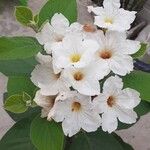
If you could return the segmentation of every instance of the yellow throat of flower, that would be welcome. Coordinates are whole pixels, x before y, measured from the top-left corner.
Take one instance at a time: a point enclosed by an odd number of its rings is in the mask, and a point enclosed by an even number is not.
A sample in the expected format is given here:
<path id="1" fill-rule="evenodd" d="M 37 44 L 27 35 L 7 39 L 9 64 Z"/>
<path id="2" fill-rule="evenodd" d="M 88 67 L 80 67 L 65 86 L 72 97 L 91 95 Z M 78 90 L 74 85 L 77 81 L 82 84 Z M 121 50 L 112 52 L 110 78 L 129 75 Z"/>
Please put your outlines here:
<path id="1" fill-rule="evenodd" d="M 70 56 L 70 59 L 72 63 L 77 63 L 79 60 L 80 62 L 81 56 L 80 54 L 74 54 Z"/>

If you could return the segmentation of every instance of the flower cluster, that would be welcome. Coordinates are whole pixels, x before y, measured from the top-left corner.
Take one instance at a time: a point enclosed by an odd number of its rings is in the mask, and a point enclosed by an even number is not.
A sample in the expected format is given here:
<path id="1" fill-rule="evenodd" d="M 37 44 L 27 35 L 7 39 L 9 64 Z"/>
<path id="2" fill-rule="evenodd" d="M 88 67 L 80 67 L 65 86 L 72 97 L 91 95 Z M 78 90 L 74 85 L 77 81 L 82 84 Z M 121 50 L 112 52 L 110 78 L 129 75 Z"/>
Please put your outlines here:
<path id="1" fill-rule="evenodd" d="M 81 25 L 81 24 L 77 22 L 70 24 L 67 18 L 60 13 L 56 13 L 51 19 L 51 23 L 47 22 L 39 33 L 35 35 L 41 45 L 43 45 L 46 52 L 44 55 L 40 53 L 36 56 L 39 63 L 33 71 L 31 77 L 32 82 L 40 89 L 37 92 L 34 100 L 38 105 L 42 107 L 41 117 L 47 117 L 48 121 L 54 120 L 57 122 L 62 122 L 62 127 L 65 135 L 72 136 L 82 129 L 89 133 L 97 130 L 101 126 L 104 131 L 108 131 L 110 133 L 117 129 L 118 124 L 118 120 L 124 123 L 131 124 L 136 122 L 137 116 L 136 112 L 133 110 L 140 102 L 140 94 L 133 89 L 127 88 L 123 89 L 123 82 L 121 77 L 133 71 L 133 60 L 131 55 L 137 52 L 140 48 L 140 42 L 127 39 L 126 35 L 126 30 L 130 29 L 130 24 L 135 20 L 135 12 L 130 12 L 120 8 L 120 4 L 119 0 L 104 0 L 103 7 L 97 7 L 95 8 L 91 6 L 88 7 L 89 12 L 94 12 L 96 15 L 94 25 L 90 24 Z"/>

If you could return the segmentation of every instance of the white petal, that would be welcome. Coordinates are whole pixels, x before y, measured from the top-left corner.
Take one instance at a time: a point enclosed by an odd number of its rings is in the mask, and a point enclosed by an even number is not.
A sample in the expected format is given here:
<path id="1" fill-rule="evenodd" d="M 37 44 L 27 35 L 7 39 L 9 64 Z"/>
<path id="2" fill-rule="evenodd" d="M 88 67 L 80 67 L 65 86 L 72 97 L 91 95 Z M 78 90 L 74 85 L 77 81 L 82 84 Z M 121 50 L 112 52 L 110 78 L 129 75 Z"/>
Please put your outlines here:
<path id="1" fill-rule="evenodd" d="M 40 53 L 38 53 L 36 57 L 36 60 L 41 64 L 48 64 L 46 63 L 50 64 L 52 59 L 50 55 L 44 55 Z"/>
<path id="2" fill-rule="evenodd" d="M 92 132 L 97 130 L 101 124 L 101 119 L 98 113 L 94 113 L 94 112 L 87 111 L 86 113 L 82 114 L 82 118 L 81 116 L 80 119 L 82 129 L 83 129 L 87 132 Z"/>
<path id="3" fill-rule="evenodd" d="M 108 109 L 107 100 L 109 95 L 103 94 L 101 92 L 101 94 L 94 98 L 92 102 L 93 102 L 94 108 L 94 110 L 100 114 L 107 111 Z"/>
<path id="4" fill-rule="evenodd" d="M 97 15 L 101 15 L 101 14 L 103 11 L 104 10 L 103 7 L 98 7 L 88 6 L 88 12 L 91 13 L 92 12 Z"/>
<path id="5" fill-rule="evenodd" d="M 45 43 L 44 48 L 44 50 L 48 53 L 46 54 L 51 54 L 52 52 L 52 46 L 55 42 L 54 43 L 53 39 L 50 41 Z"/>
<path id="6" fill-rule="evenodd" d="M 43 118 L 47 117 L 50 111 L 50 109 L 48 108 L 43 108 L 41 111 L 41 118 Z"/>
<path id="7" fill-rule="evenodd" d="M 50 85 L 51 81 L 53 81 L 54 77 L 53 75 L 53 71 L 51 67 L 48 67 L 43 64 L 41 65 L 37 65 L 31 74 L 31 79 L 34 84 L 38 87 L 39 85 L 39 83 L 48 85 L 49 83 Z"/>
<path id="8" fill-rule="evenodd" d="M 125 88 L 119 96 L 118 94 L 117 100 L 118 98 L 117 103 L 118 105 L 124 108 L 128 109 L 132 109 L 137 106 L 140 102 L 141 98 L 140 100 L 140 93 L 133 89 L 127 88 L 126 89 Z"/>
<path id="9" fill-rule="evenodd" d="M 115 7 L 113 8 L 117 7 L 115 8 L 120 8 L 120 4 L 121 6 L 120 1 L 121 0 L 104 0 L 103 3 L 104 8 L 105 8 L 109 9 Z"/>
<path id="10" fill-rule="evenodd" d="M 110 68 L 114 73 L 119 75 L 124 76 L 132 71 L 133 71 L 133 60 L 131 56 L 123 55 L 115 55 L 117 56 L 113 56 L 113 57 L 110 61 L 109 63 L 110 67 Z"/>
<path id="11" fill-rule="evenodd" d="M 126 40 L 126 41 L 122 49 L 124 54 L 133 54 L 137 52 L 140 48 L 141 46 L 139 41 Z"/>
<path id="12" fill-rule="evenodd" d="M 96 81 L 91 78 L 92 79 L 86 79 L 86 80 L 82 82 L 78 81 L 80 82 L 77 81 L 72 84 L 73 88 L 74 88 L 80 93 L 86 95 L 94 96 L 95 95 L 99 95 L 100 91 L 100 86 L 98 80 L 96 80 Z"/>
<path id="13" fill-rule="evenodd" d="M 74 135 L 79 132 L 81 128 L 78 121 L 76 114 L 75 116 L 71 116 L 71 117 L 65 119 L 62 124 L 62 127 L 65 135 L 70 137 Z"/>
<path id="14" fill-rule="evenodd" d="M 132 22 L 133 24 L 134 19 L 135 21 L 136 15 L 135 16 L 136 12 L 135 11 L 131 11 L 125 10 L 121 8 L 121 9 L 118 10 L 119 17 L 118 15 L 117 19 L 119 20 L 117 20 L 118 24 L 121 23 L 122 27 L 122 28 L 124 31 L 130 29 L 131 25 Z"/>
<path id="15" fill-rule="evenodd" d="M 55 103 L 53 107 L 49 113 L 48 116 L 48 120 L 52 118 L 57 122 L 60 122 L 64 120 L 66 114 L 67 116 L 68 112 L 68 108 L 69 109 L 66 104 L 65 102 L 61 101 L 55 101 Z"/>
<path id="16" fill-rule="evenodd" d="M 43 45 L 47 42 L 51 41 L 54 29 L 53 31 L 53 28 L 49 23 L 48 21 L 43 27 L 41 31 L 42 32 L 37 33 L 35 36 L 37 40 L 38 40 L 41 45 Z"/>
<path id="17" fill-rule="evenodd" d="M 55 13 L 51 20 L 51 24 L 54 28 L 58 29 L 56 28 L 64 28 L 69 27 L 69 21 L 68 20 L 63 14 L 59 13 Z"/>
<path id="18" fill-rule="evenodd" d="M 108 78 L 105 82 L 103 86 L 103 91 L 104 93 L 108 93 L 112 94 L 118 90 L 120 91 L 123 87 L 123 83 L 121 78 L 117 76 L 112 76 Z"/>
<path id="19" fill-rule="evenodd" d="M 119 120 L 124 123 L 131 124 L 136 122 L 137 116 L 136 112 L 132 110 L 128 109 L 124 109 L 120 107 L 116 107 L 115 112 L 116 110 L 116 114 Z"/>
<path id="20" fill-rule="evenodd" d="M 37 90 L 34 100 L 38 106 L 40 106 L 44 108 L 49 108 L 49 111 L 53 106 L 53 104 L 55 97 L 50 96 L 46 96 L 42 95 L 40 89 L 38 92 Z"/>
<path id="21" fill-rule="evenodd" d="M 102 114 L 102 127 L 103 131 L 106 131 L 104 132 L 109 131 L 107 132 L 111 133 L 117 129 L 118 124 L 117 117 L 115 113 L 116 112 L 111 111 L 107 111 L 109 112 L 104 112 L 106 113 Z"/>

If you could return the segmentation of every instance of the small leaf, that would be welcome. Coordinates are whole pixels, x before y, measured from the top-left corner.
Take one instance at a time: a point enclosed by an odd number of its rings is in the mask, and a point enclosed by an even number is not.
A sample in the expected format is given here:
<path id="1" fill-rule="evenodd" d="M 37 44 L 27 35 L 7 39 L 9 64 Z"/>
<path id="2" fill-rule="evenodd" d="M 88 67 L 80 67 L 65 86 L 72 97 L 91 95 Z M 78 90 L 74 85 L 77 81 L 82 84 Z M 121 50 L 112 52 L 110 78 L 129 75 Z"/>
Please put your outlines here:
<path id="1" fill-rule="evenodd" d="M 139 58 L 143 56 L 144 56 L 145 52 L 146 54 L 147 46 L 149 46 L 145 43 L 141 43 L 141 49 L 140 47 L 139 51 L 132 55 L 132 56 L 134 59 Z"/>
<path id="2" fill-rule="evenodd" d="M 30 140 L 30 125 L 32 120 L 31 116 L 30 118 L 27 118 L 20 121 L 15 124 L 4 136 L 0 142 L 0 149 L 3 150 L 37 150 L 33 145 Z"/>
<path id="3" fill-rule="evenodd" d="M 16 113 L 21 113 L 25 112 L 28 108 L 26 105 L 26 104 L 23 100 L 23 99 L 22 95 L 14 95 L 10 97 L 6 100 L 4 105 L 5 109 L 11 112 Z"/>
<path id="4" fill-rule="evenodd" d="M 7 60 L 24 59 L 29 58 L 36 55 L 39 52 L 43 50 L 42 47 L 35 38 L 29 37 L 0 37 L 0 60 Z"/>
<path id="5" fill-rule="evenodd" d="M 29 25 L 33 20 L 33 15 L 31 9 L 27 8 L 29 7 L 21 6 L 17 6 L 15 10 L 15 15 L 18 22 L 25 26 L 29 26 Z"/>
<path id="6" fill-rule="evenodd" d="M 39 15 L 39 20 L 38 24 L 39 28 L 41 27 L 43 23 L 47 20 L 50 20 L 52 16 L 56 13 L 61 13 L 67 17 L 71 23 L 77 21 L 77 7 L 76 0 L 49 0 L 43 7 L 40 12 Z"/>
<path id="7" fill-rule="evenodd" d="M 59 124 L 52 121 L 50 122 L 45 119 L 40 118 L 39 114 L 33 121 L 31 125 L 31 137 L 32 143 L 36 146 L 38 150 L 63 150 L 64 137 L 63 132 Z"/>
<path id="8" fill-rule="evenodd" d="M 150 90 L 149 92 L 150 88 L 150 74 L 145 72 L 139 71 L 133 71 L 133 72 L 128 75 L 127 75 L 124 77 L 123 78 L 124 86 L 127 87 L 132 88 L 136 90 L 141 94 L 140 96 L 142 100 L 145 100 L 150 102 Z"/>

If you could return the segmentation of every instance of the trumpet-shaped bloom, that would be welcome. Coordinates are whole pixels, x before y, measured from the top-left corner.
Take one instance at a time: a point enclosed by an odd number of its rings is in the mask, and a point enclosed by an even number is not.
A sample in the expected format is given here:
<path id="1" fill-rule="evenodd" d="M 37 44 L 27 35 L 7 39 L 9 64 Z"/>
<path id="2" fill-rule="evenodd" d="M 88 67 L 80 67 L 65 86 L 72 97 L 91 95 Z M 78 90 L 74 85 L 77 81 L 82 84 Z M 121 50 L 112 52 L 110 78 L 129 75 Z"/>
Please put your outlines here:
<path id="1" fill-rule="evenodd" d="M 67 34 L 70 33 L 75 32 L 75 31 L 77 28 L 78 23 L 74 23 L 71 25 L 70 25 L 68 20 L 65 16 L 60 13 L 56 13 L 56 15 L 55 13 L 51 20 L 51 24 L 48 22 L 44 25 L 41 31 L 35 35 L 37 39 L 41 45 L 44 45 L 44 48 L 48 54 L 52 54 L 51 53 L 52 48 L 51 50 L 52 45 L 56 43 L 60 43 Z"/>
<path id="2" fill-rule="evenodd" d="M 69 94 L 67 98 L 66 96 L 66 99 L 62 101 L 63 100 L 58 100 L 55 104 L 53 108 L 53 110 L 49 115 L 57 122 L 62 122 L 62 127 L 65 135 L 70 137 L 74 135 L 82 129 L 88 132 L 91 132 L 96 131 L 101 124 L 101 119 L 98 113 L 94 111 L 90 96 L 85 96 L 80 94 L 76 92 L 72 92 L 72 94 Z"/>
<path id="3" fill-rule="evenodd" d="M 55 95 L 62 91 L 70 90 L 69 89 L 69 88 L 65 83 L 65 82 L 62 77 L 61 73 L 57 74 L 54 73 L 51 60 L 51 56 L 42 56 L 40 54 L 40 58 L 39 56 L 38 59 L 41 64 L 38 64 L 33 71 L 31 75 L 31 79 L 34 84 L 38 87 L 40 88 L 42 96 L 43 95 Z M 47 58 L 49 57 L 49 59 Z"/>
<path id="4" fill-rule="evenodd" d="M 116 130 L 118 125 L 117 117 L 121 122 L 131 124 L 136 122 L 137 116 L 136 112 L 132 109 L 135 107 L 140 103 L 140 94 L 136 91 L 133 89 L 128 88 L 124 89 L 121 88 L 123 88 L 123 84 L 122 79 L 117 76 L 113 77 L 111 77 L 106 80 L 103 87 L 103 93 L 101 93 L 98 97 L 94 98 L 93 102 L 96 110 L 101 114 L 102 112 L 102 128 L 104 131 L 108 131 L 110 133 Z"/>
<path id="5" fill-rule="evenodd" d="M 131 56 L 129 55 L 136 53 L 140 48 L 140 42 L 126 39 L 126 34 L 121 32 L 112 31 L 108 31 L 104 36 L 103 32 L 98 32 L 97 36 L 93 37 L 96 39 L 100 46 L 99 50 L 95 53 L 96 60 L 99 61 L 100 64 L 107 64 L 107 69 L 114 72 L 116 74 L 123 76 L 129 73 L 133 70 L 133 60 Z"/>
<path id="6" fill-rule="evenodd" d="M 94 53 L 95 52 L 98 50 L 99 46 L 97 42 L 93 40 L 83 40 L 82 36 L 75 34 L 76 35 L 71 35 L 67 36 L 63 39 L 62 43 L 58 44 L 56 44 L 52 47 L 53 51 L 53 56 L 54 62 L 53 62 L 57 68 L 62 69 L 71 68 L 69 67 L 81 68 L 86 66 L 92 61 Z"/>
<path id="7" fill-rule="evenodd" d="M 106 64 L 100 64 L 99 62 L 95 62 L 93 63 L 92 63 L 86 67 L 81 69 L 77 68 L 65 69 L 62 75 L 63 75 L 64 78 L 67 83 L 68 81 L 68 85 L 69 85 L 75 89 L 80 93 L 86 95 L 95 96 L 93 95 L 98 95 L 100 92 L 100 87 L 99 80 L 103 78 L 105 78 L 103 77 L 109 73 Z"/>
<path id="8" fill-rule="evenodd" d="M 104 0 L 103 5 L 103 7 L 98 7 L 88 6 L 88 10 L 89 12 L 93 12 L 96 16 L 95 15 L 95 20 L 94 24 L 102 28 L 107 28 L 105 29 L 116 31 L 120 31 L 122 32 L 127 30 L 130 29 L 130 26 L 133 21 L 134 21 L 136 16 L 135 17 L 136 12 L 135 11 L 131 11 L 125 10 L 122 8 L 120 8 L 120 0 Z"/>

